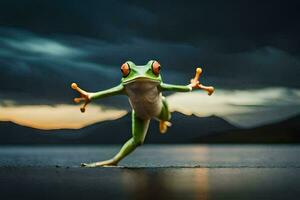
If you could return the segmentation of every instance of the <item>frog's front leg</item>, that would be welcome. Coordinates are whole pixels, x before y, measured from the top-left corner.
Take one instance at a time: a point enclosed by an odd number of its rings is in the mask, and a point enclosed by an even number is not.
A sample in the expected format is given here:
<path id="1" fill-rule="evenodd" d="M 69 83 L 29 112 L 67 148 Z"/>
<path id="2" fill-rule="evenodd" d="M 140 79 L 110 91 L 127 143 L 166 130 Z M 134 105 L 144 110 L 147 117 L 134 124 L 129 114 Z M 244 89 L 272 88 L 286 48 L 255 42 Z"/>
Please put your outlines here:
<path id="1" fill-rule="evenodd" d="M 80 97 L 78 98 L 74 98 L 74 101 L 77 103 L 81 103 L 79 102 L 84 101 L 84 103 L 82 107 L 80 108 L 81 112 L 85 112 L 85 109 L 88 103 L 89 103 L 93 100 L 100 98 L 102 98 L 120 94 L 124 94 L 124 88 L 122 84 L 119 84 L 119 85 L 109 89 L 93 93 L 89 92 L 87 92 L 84 90 L 78 87 L 79 86 L 75 83 L 71 83 L 71 88 L 77 91 L 80 95 Z"/>
<path id="2" fill-rule="evenodd" d="M 138 146 L 143 144 L 148 128 L 150 120 L 148 119 L 142 119 L 137 116 L 136 115 L 134 111 L 132 111 L 132 138 L 127 141 L 123 146 L 119 152 L 111 159 L 103 161 L 86 164 L 87 163 L 82 163 L 81 166 L 86 167 L 95 167 L 108 166 L 112 166 L 117 165 L 119 161 L 120 161 L 134 150 Z"/>

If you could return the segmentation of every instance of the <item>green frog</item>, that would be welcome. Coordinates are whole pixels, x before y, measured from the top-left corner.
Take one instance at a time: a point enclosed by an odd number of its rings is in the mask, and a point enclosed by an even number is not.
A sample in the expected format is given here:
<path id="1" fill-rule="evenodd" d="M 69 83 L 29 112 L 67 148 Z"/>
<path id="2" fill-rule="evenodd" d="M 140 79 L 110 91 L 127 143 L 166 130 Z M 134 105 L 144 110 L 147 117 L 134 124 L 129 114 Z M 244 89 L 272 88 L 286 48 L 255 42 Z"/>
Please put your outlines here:
<path id="1" fill-rule="evenodd" d="M 151 119 L 157 119 L 159 122 L 159 129 L 161 133 L 165 133 L 170 125 L 171 114 L 166 100 L 162 93 L 163 91 L 184 92 L 190 92 L 194 89 L 202 89 L 207 91 L 209 96 L 214 92 L 214 88 L 210 86 L 203 86 L 198 80 L 202 72 L 202 68 L 197 68 L 195 77 L 191 80 L 189 85 L 179 85 L 167 84 L 162 81 L 161 73 L 161 66 L 159 62 L 151 59 L 146 65 L 139 66 L 130 61 L 125 62 L 121 67 L 122 78 L 120 84 L 112 88 L 97 92 L 87 92 L 78 87 L 76 83 L 71 84 L 72 89 L 76 90 L 80 94 L 80 98 L 73 98 L 76 103 L 84 102 L 83 106 L 80 108 L 81 112 L 85 112 L 86 105 L 94 100 L 115 95 L 126 95 L 129 97 L 129 101 L 132 108 L 132 137 L 125 143 L 121 149 L 113 158 L 108 160 L 90 163 L 82 163 L 81 166 L 86 167 L 115 166 L 125 157 L 133 151 L 139 146 L 143 144 L 148 128 Z"/>

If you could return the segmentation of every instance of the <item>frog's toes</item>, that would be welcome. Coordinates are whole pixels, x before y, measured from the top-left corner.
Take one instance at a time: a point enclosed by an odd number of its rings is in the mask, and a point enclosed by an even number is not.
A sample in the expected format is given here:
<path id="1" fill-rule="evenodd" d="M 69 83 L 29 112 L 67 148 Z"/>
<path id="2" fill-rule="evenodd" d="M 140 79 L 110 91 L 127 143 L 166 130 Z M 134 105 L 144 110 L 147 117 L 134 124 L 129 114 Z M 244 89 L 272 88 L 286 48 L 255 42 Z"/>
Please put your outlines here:
<path id="1" fill-rule="evenodd" d="M 166 121 L 161 120 L 159 125 L 160 133 L 162 134 L 166 133 L 166 132 L 168 128 L 169 127 L 173 124 L 170 123 L 172 122 Z"/>
<path id="2" fill-rule="evenodd" d="M 81 167 L 86 167 L 90 168 L 97 167 L 114 166 L 118 165 L 117 164 L 117 162 L 115 160 L 111 159 L 110 160 L 100 161 L 101 162 L 87 163 L 81 163 Z"/>

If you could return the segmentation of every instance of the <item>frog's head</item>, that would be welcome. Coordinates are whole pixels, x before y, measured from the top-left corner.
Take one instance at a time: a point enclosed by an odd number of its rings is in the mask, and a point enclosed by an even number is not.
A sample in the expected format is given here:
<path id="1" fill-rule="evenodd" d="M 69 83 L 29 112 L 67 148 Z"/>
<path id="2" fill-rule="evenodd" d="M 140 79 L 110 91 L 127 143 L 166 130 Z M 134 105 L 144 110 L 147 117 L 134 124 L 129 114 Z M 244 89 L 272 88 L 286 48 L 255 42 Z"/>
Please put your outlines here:
<path id="1" fill-rule="evenodd" d="M 135 65 L 133 62 L 129 61 L 126 62 L 121 66 L 121 70 L 123 78 L 122 77 L 121 81 L 124 85 L 130 83 L 138 81 L 147 81 L 156 82 L 160 83 L 162 81 L 160 73 L 161 66 L 158 62 L 154 60 L 150 60 L 146 65 L 140 66 Z"/>

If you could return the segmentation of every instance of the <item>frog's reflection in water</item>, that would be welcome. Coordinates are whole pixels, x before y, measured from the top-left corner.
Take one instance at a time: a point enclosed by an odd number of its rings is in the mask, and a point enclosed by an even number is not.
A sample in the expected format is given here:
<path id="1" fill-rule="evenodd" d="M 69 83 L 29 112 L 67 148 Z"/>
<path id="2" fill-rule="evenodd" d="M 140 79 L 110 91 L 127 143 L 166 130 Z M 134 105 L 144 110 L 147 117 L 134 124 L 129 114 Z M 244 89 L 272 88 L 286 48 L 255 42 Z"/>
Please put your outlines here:
<path id="1" fill-rule="evenodd" d="M 123 189 L 130 199 L 197 199 L 208 199 L 208 169 L 203 168 L 193 169 L 189 169 L 185 168 L 181 169 L 168 168 L 164 169 L 154 168 L 152 169 L 127 169 L 123 171 L 122 176 L 122 181 Z"/>

